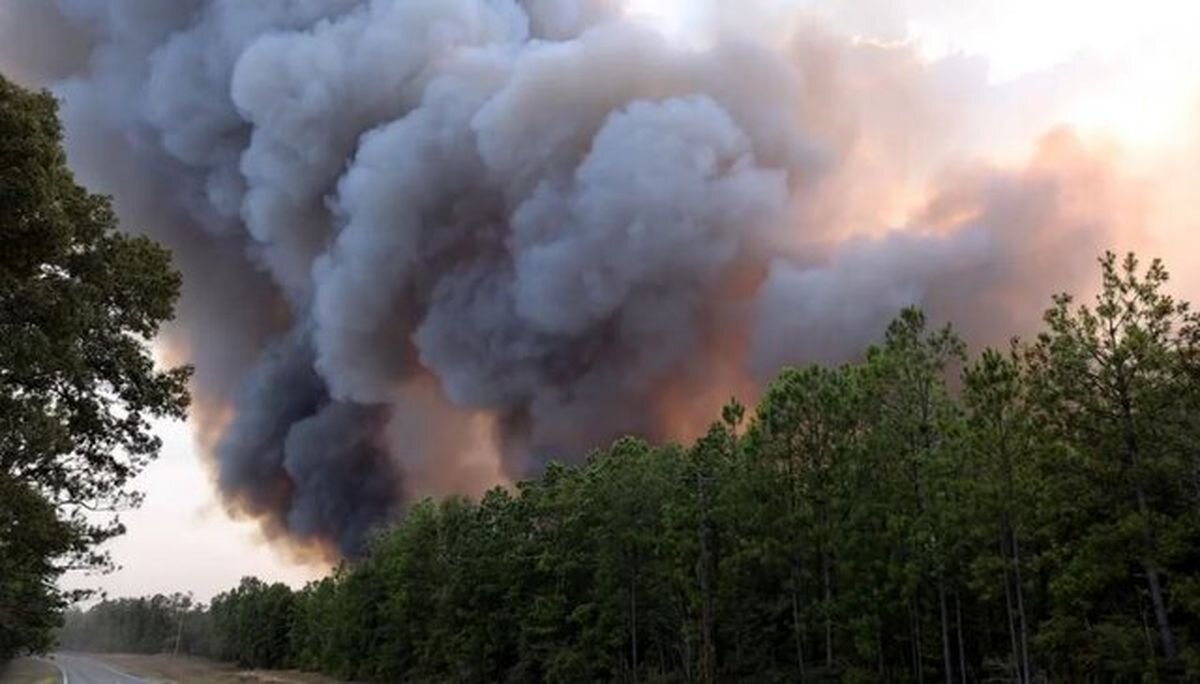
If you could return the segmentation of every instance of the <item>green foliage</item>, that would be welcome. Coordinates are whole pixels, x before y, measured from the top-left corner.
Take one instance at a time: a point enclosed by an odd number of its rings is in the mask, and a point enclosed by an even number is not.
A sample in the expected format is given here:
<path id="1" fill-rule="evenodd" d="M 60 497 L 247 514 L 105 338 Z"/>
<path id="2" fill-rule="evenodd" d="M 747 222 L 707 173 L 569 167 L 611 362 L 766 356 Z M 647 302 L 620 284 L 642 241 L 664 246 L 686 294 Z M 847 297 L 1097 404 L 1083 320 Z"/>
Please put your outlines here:
<path id="1" fill-rule="evenodd" d="M 276 668 L 287 662 L 291 653 L 291 630 L 296 610 L 295 596 L 287 586 L 279 583 L 269 585 L 255 578 L 244 578 L 239 586 L 214 598 L 210 610 L 212 621 L 216 636 L 216 652 L 222 658 L 244 666 L 260 668 Z"/>
<path id="2" fill-rule="evenodd" d="M 22 650 L 41 651 L 50 646 L 51 634 L 64 603 L 52 584 L 57 572 L 52 559 L 70 550 L 70 529 L 59 520 L 52 505 L 31 486 L 0 476 L 0 663 Z"/>
<path id="3" fill-rule="evenodd" d="M 1183 615 L 1171 599 L 1173 583 L 1188 583 L 1200 565 L 1200 491 L 1195 486 L 1198 436 L 1194 419 L 1196 320 L 1186 303 L 1178 302 L 1161 291 L 1168 280 L 1165 268 L 1156 260 L 1142 274 L 1132 253 L 1120 262 L 1110 253 L 1102 260 L 1103 290 L 1093 307 L 1074 307 L 1070 296 L 1060 296 L 1045 317 L 1048 329 L 1026 353 L 1030 385 L 1038 404 L 1044 440 L 1061 446 L 1051 468 L 1050 500 L 1063 502 L 1061 514 L 1047 520 L 1049 534 L 1057 543 L 1051 552 L 1058 571 L 1048 586 L 1049 616 L 1042 647 L 1056 652 L 1079 640 L 1078 630 L 1089 636 L 1088 659 L 1091 669 L 1156 673 L 1161 661 L 1178 666 L 1181 652 L 1195 638 L 1178 623 L 1194 620 L 1195 612 Z"/>
<path id="4" fill-rule="evenodd" d="M 209 614 L 203 606 L 194 605 L 188 595 L 175 594 L 170 596 L 158 595 L 146 598 L 107 600 L 101 601 L 87 610 L 73 609 L 66 613 L 64 624 L 58 634 L 58 644 L 61 648 L 94 652 L 135 653 L 148 654 L 176 652 L 206 654 L 214 653 L 212 639 L 213 631 Z"/>
<path id="5" fill-rule="evenodd" d="M 564 682 L 1021 681 L 1179 681 L 1200 678 L 1200 434 L 1196 414 L 1200 390 L 1198 318 L 1165 295 L 1166 273 L 1157 263 L 1144 272 L 1109 255 L 1102 260 L 1103 288 L 1095 307 L 1078 307 L 1059 296 L 1038 339 L 966 360 L 963 342 L 948 328 L 930 330 L 920 311 L 905 310 L 861 362 L 837 368 L 786 368 L 766 390 L 755 412 L 732 401 L 706 434 L 687 448 L 623 438 L 576 467 L 552 462 L 540 478 L 490 492 L 477 503 L 458 498 L 417 503 L 396 527 L 379 535 L 367 557 L 297 592 L 250 579 L 215 600 L 208 614 L 220 656 L 250 665 L 301 667 L 359 681 Z"/>
<path id="6" fill-rule="evenodd" d="M 109 561 L 96 545 L 124 531 L 117 517 L 93 514 L 124 510 L 140 501 L 128 484 L 161 447 L 149 428 L 150 418 L 184 416 L 188 368 L 156 371 L 146 344 L 170 316 L 181 284 L 166 250 L 149 240 L 120 233 L 108 199 L 88 192 L 76 184 L 65 162 L 55 102 L 47 93 L 30 93 L 0 77 L 0 290 L 0 662 L 20 651 L 44 649 L 65 600 L 53 583 L 65 568 L 107 569 Z"/>

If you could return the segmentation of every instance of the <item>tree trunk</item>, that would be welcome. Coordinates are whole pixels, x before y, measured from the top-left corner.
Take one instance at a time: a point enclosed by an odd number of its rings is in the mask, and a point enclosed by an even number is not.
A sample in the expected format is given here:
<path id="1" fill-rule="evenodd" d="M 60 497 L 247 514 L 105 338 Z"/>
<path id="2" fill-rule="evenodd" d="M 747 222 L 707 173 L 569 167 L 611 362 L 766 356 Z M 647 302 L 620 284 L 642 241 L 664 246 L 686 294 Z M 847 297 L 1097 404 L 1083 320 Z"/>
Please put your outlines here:
<path id="1" fill-rule="evenodd" d="M 954 593 L 954 620 L 957 626 L 958 636 L 958 670 L 962 677 L 962 681 L 967 681 L 967 648 L 963 643 L 962 612 L 962 598 L 956 590 Z"/>
<path id="2" fill-rule="evenodd" d="M 1008 570 L 1009 554 L 1002 537 L 1001 542 L 1001 548 L 1005 561 L 1003 566 L 1007 621 L 1009 630 L 1013 669 L 1020 684 L 1026 684 L 1027 680 L 1024 675 L 1023 661 L 1018 642 L 1012 595 L 1013 593 Z"/>
<path id="3" fill-rule="evenodd" d="M 944 580 L 939 572 L 938 585 L 938 590 L 942 640 L 943 662 L 946 684 L 953 684 L 954 678 L 949 632 L 948 615 L 947 604 Z"/>
<path id="4" fill-rule="evenodd" d="M 822 553 L 822 560 L 825 609 L 826 613 L 825 620 L 825 666 L 831 668 L 833 665 L 833 633 L 831 612 L 832 608 L 831 563 L 828 553 Z"/>
<path id="5" fill-rule="evenodd" d="M 1134 471 L 1133 476 L 1135 495 L 1139 513 L 1142 518 L 1143 540 L 1146 546 L 1146 555 L 1141 559 L 1149 590 L 1164 657 L 1169 661 L 1176 660 L 1177 652 L 1163 593 L 1158 569 L 1153 558 L 1156 542 L 1149 526 L 1149 508 L 1139 474 L 1137 473 L 1138 451 L 1136 436 L 1131 425 L 1128 406 L 1126 405 L 1126 420 L 1125 447 L 1127 461 Z"/>
<path id="6" fill-rule="evenodd" d="M 173 655 L 178 656 L 180 648 L 184 618 L 186 617 L 186 613 L 182 610 L 177 610 L 178 623 L 177 630 L 173 651 Z"/>
<path id="7" fill-rule="evenodd" d="M 914 638 L 913 641 L 913 662 L 917 677 L 918 684 L 923 684 L 924 680 L 923 675 L 921 619 L 919 602 L 919 598 L 914 598 L 912 606 Z"/>
<path id="8" fill-rule="evenodd" d="M 1139 614 L 1143 629 L 1143 635 L 1145 642 L 1149 659 L 1152 661 L 1157 658 L 1157 652 L 1152 631 L 1147 618 L 1146 611 L 1144 603 L 1139 595 Z"/>
<path id="9" fill-rule="evenodd" d="M 1013 552 L 1012 560 L 1014 569 L 1015 583 L 1015 592 L 1020 632 L 1020 649 L 1023 680 L 1026 684 L 1032 681 L 1031 665 L 1029 651 L 1028 621 L 1026 617 L 1019 541 L 1014 527 L 1010 525 L 1011 544 Z"/>
<path id="10" fill-rule="evenodd" d="M 885 638 L 882 619 L 879 619 L 879 625 L 877 651 L 878 662 L 877 665 L 880 680 L 885 680 L 886 668 L 884 649 L 885 643 Z"/>
<path id="11" fill-rule="evenodd" d="M 1139 459 L 1139 447 L 1127 381 L 1122 367 L 1118 367 L 1118 389 L 1124 433 L 1124 447 L 1126 463 L 1131 468 L 1138 511 L 1142 519 L 1143 540 L 1146 546 L 1146 554 L 1141 561 L 1144 569 L 1159 632 L 1164 657 L 1169 661 L 1176 660 L 1177 654 L 1172 628 L 1171 628 L 1160 581 L 1159 572 L 1154 559 L 1156 541 L 1149 526 L 1149 508 L 1138 469 Z"/>
<path id="12" fill-rule="evenodd" d="M 704 477 L 698 476 L 697 482 L 700 511 L 699 520 L 700 566 L 699 570 L 701 589 L 701 635 L 699 677 L 700 684 L 711 684 L 716 679 L 715 621 L 711 571 L 713 565 L 709 521 L 709 503 L 707 481 Z"/>
<path id="13" fill-rule="evenodd" d="M 1151 556 L 1147 555 L 1142 562 L 1150 592 L 1151 599 L 1160 636 L 1164 657 L 1169 661 L 1176 660 L 1177 652 L 1172 630 L 1167 612 L 1158 570 Z M 1140 510 L 1144 521 L 1148 519 L 1148 508 L 1140 481 L 1136 486 L 1136 493 Z M 1154 549 L 1154 542 L 1153 537 L 1148 527 L 1144 527 L 1144 538 L 1149 549 Z"/>
<path id="14" fill-rule="evenodd" d="M 685 678 L 686 682 L 691 682 L 696 681 L 697 674 L 694 669 L 697 663 L 693 651 L 693 641 L 687 636 L 689 632 L 690 615 L 685 612 L 685 618 L 679 629 L 678 634 L 682 636 L 679 646 L 679 652 L 682 659 Z"/>
<path id="15" fill-rule="evenodd" d="M 633 573 L 631 577 L 630 584 L 631 640 L 631 651 L 633 680 L 636 684 L 639 678 L 638 629 L 637 606 L 637 563 L 635 554 Z"/>
<path id="16" fill-rule="evenodd" d="M 791 582 L 791 601 L 793 624 L 793 631 L 794 645 L 798 665 L 799 681 L 805 681 L 806 675 L 804 662 L 803 639 L 803 626 L 799 604 L 799 571 L 793 566 Z"/>
<path id="17" fill-rule="evenodd" d="M 1031 682 L 1031 675 L 1028 648 L 1028 631 L 1024 605 L 1021 565 L 1017 526 L 1013 509 L 1016 498 L 1012 460 L 1006 432 L 1001 437 L 1000 446 L 1002 458 L 1005 489 L 1005 501 L 1003 511 L 1003 527 L 1001 539 L 1001 554 L 1004 559 L 1004 575 L 1006 599 L 1006 606 L 1014 663 L 1018 681 L 1024 684 Z M 1019 629 L 1014 629 L 1013 597 L 1015 592 L 1016 618 Z M 1013 572 L 1011 579 L 1008 566 L 1011 562 Z"/>

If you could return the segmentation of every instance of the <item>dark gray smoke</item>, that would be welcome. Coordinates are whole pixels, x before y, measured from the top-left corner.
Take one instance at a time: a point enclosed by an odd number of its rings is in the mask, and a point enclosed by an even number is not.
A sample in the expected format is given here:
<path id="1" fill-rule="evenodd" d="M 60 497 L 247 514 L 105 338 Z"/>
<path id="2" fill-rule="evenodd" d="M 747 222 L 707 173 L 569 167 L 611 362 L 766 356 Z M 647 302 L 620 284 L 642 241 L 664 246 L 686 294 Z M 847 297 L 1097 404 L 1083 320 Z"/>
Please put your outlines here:
<path id="1" fill-rule="evenodd" d="M 986 95 L 979 72 L 952 61 L 927 65 L 907 48 L 849 41 L 802 22 L 748 30 L 753 23 L 716 21 L 688 40 L 670 39 L 611 0 L 0 0 L 0 37 L 24 33 L 36 50 L 0 48 L 0 63 L 27 81 L 49 82 L 63 99 L 72 164 L 92 187 L 113 194 L 127 229 L 151 234 L 173 247 L 187 282 L 179 322 L 166 339 L 171 353 L 195 363 L 199 434 L 214 456 L 219 486 L 234 509 L 260 518 L 268 532 L 354 554 L 371 528 L 397 515 L 407 495 L 470 490 L 536 472 L 548 457 L 569 458 L 624 432 L 677 438 L 691 415 L 711 415 L 712 402 L 768 376 L 783 363 L 841 358 L 859 351 L 904 304 L 925 304 L 938 317 L 954 317 L 981 338 L 1019 323 L 1033 300 L 1072 283 L 1113 228 L 1105 166 L 1068 139 L 1047 142 L 1026 169 L 1006 170 L 978 165 L 940 185 L 909 224 L 885 233 L 879 218 L 914 177 L 942 163 L 961 140 L 964 114 L 935 106 L 949 91 Z"/>

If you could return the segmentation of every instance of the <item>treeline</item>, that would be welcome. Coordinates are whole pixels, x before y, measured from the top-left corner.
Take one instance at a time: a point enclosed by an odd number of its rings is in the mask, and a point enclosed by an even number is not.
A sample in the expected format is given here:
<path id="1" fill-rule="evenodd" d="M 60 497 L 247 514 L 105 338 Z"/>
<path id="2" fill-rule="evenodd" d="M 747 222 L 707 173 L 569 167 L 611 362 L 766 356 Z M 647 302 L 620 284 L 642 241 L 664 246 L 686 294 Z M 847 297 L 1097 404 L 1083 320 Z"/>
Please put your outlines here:
<path id="1" fill-rule="evenodd" d="M 249 665 L 297 667 L 363 681 L 559 682 L 866 681 L 1170 681 L 1200 678 L 1200 319 L 1163 292 L 1168 275 L 1157 261 L 1143 272 L 1133 257 L 1123 260 L 1103 258 L 1103 290 L 1092 307 L 1057 297 L 1037 338 L 968 360 L 964 344 L 950 329 L 929 330 L 921 312 L 906 310 L 861 362 L 840 367 L 788 368 L 770 385 L 755 412 L 732 402 L 706 436 L 688 447 L 623 439 L 576 467 L 552 463 L 541 478 L 490 492 L 478 503 L 458 498 L 417 504 L 397 527 L 379 536 L 366 557 L 299 591 L 250 579 L 215 599 L 209 611 L 218 655 Z"/>
<path id="2" fill-rule="evenodd" d="M 102 601 L 85 611 L 77 608 L 67 611 L 57 639 L 59 648 L 96 652 L 153 654 L 176 652 L 210 656 L 217 656 L 210 613 L 205 606 L 194 604 L 190 596 L 180 594 L 160 595 L 144 598 L 126 598 Z"/>

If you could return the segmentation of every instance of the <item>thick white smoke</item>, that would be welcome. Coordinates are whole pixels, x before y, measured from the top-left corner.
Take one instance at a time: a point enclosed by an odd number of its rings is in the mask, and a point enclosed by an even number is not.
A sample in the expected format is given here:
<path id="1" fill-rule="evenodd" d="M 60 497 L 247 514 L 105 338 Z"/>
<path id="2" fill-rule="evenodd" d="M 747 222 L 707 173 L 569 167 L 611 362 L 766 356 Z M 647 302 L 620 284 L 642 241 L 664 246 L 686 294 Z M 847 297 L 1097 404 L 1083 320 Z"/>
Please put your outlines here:
<path id="1" fill-rule="evenodd" d="M 625 431 L 670 438 L 725 393 L 768 378 L 783 363 L 844 358 L 860 351 L 904 304 L 922 304 L 980 337 L 1010 333 L 1051 289 L 1070 286 L 1127 212 L 1104 163 L 1061 132 L 1044 142 L 1027 166 L 1010 170 L 973 163 L 928 189 L 929 173 L 958 152 L 969 107 L 946 106 L 946 93 L 991 98 L 978 71 L 953 59 L 929 65 L 908 48 L 849 40 L 792 17 L 762 32 L 752 20 L 709 25 L 702 41 L 678 41 L 603 0 L 62 0 L 4 0 L 2 20 L 64 41 L 62 50 L 0 55 L 17 77 L 51 83 L 63 101 L 73 165 L 94 188 L 113 193 L 127 228 L 160 237 L 175 249 L 187 283 L 171 348 L 195 364 L 198 423 L 213 453 L 220 485 L 234 509 L 260 517 L 268 531 L 354 553 L 371 527 L 399 513 L 406 496 L 436 489 L 470 489 L 535 472 L 549 458 L 571 458 Z"/>

